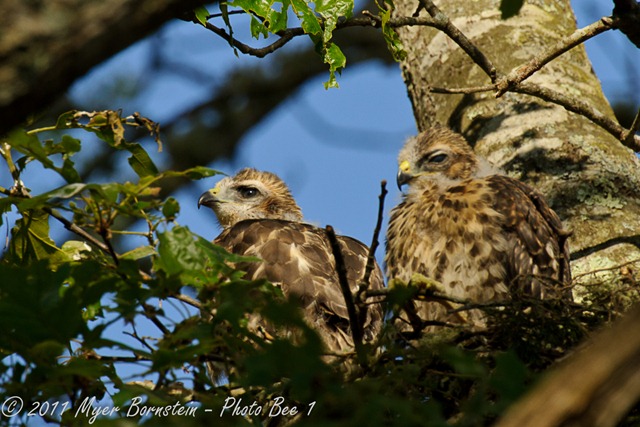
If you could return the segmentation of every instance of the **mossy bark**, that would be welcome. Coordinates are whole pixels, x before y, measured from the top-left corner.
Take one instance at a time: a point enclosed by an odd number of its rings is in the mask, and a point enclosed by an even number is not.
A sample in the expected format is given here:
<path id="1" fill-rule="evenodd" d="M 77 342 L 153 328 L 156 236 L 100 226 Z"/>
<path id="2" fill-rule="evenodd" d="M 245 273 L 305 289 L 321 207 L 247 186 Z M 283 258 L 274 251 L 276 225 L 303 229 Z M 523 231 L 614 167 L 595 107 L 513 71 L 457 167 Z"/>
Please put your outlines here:
<path id="1" fill-rule="evenodd" d="M 621 283 L 638 278 L 633 263 L 621 268 L 615 267 L 640 258 L 640 163 L 634 153 L 604 130 L 587 119 L 558 106 L 527 95 L 508 93 L 497 99 L 492 91 L 463 96 L 430 93 L 430 87 L 460 88 L 491 84 L 490 79 L 456 44 L 443 33 L 429 27 L 412 27 L 398 30 L 408 56 L 401 64 L 419 130 L 436 123 L 446 124 L 465 135 L 478 153 L 513 176 L 540 188 L 571 231 L 572 271 L 578 283 Z M 451 0 L 437 5 L 465 35 L 484 52 L 500 72 L 505 74 L 556 43 L 577 28 L 569 0 L 527 1 L 517 16 L 502 21 L 497 0 L 468 1 Z M 613 117 L 613 113 L 602 91 L 582 45 L 557 58 L 527 80 L 560 93 L 586 101 L 604 114 Z M 396 1 L 395 16 L 412 16 L 419 4 L 415 0 Z"/>

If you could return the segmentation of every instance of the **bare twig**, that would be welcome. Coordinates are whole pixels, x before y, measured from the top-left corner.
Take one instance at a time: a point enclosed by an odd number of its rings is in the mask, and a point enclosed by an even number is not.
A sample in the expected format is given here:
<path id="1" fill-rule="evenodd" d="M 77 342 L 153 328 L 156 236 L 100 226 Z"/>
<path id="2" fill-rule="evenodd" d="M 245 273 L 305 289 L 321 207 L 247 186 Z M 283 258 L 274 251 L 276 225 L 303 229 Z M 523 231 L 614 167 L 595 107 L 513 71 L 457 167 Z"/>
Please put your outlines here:
<path id="1" fill-rule="evenodd" d="M 168 335 L 171 333 L 167 327 L 158 319 L 154 309 L 150 304 L 143 303 L 142 305 L 144 310 L 144 314 L 164 335 Z"/>
<path id="2" fill-rule="evenodd" d="M 43 207 L 42 209 L 48 214 L 59 222 L 68 230 L 72 232 L 81 237 L 89 243 L 95 246 L 105 252 L 109 254 L 109 248 L 103 243 L 91 235 L 86 231 L 72 222 L 67 219 L 61 214 L 56 210 L 49 207 Z"/>
<path id="3" fill-rule="evenodd" d="M 351 328 L 351 332 L 355 348 L 360 360 L 363 355 L 362 350 L 362 343 L 363 335 L 358 314 L 358 310 L 354 303 L 347 277 L 344 261 L 339 243 L 334 230 L 332 226 L 327 225 L 325 229 L 331 247 L 335 262 L 339 283 L 345 302 Z"/>
<path id="4" fill-rule="evenodd" d="M 434 93 L 445 94 L 471 94 L 476 93 L 487 92 L 496 90 L 497 85 L 496 87 L 495 83 L 490 85 L 480 86 L 464 88 L 449 88 L 431 87 L 429 88 L 430 92 Z"/>
<path id="5" fill-rule="evenodd" d="M 381 229 L 383 220 L 384 208 L 384 201 L 388 192 L 386 189 L 387 180 L 381 180 L 381 192 L 379 196 L 379 202 L 377 220 L 368 254 L 364 275 L 361 283 L 359 287 L 357 301 L 360 302 L 362 294 L 368 289 L 370 282 L 370 278 L 375 266 L 375 253 L 379 245 L 379 236 Z"/>
<path id="6" fill-rule="evenodd" d="M 580 278 L 594 274 L 602 272 L 617 270 L 626 266 L 640 262 L 640 258 L 636 258 L 627 262 L 615 265 L 611 267 L 597 269 L 577 275 L 573 279 L 574 282 Z M 599 282 L 598 284 L 592 286 L 602 286 Z M 586 286 L 591 286 L 590 284 Z"/>
<path id="7" fill-rule="evenodd" d="M 186 295 L 182 294 L 174 294 L 176 295 L 171 295 L 171 297 L 183 302 L 196 308 L 199 310 L 202 310 L 202 304 L 198 301 Z"/>
<path id="8" fill-rule="evenodd" d="M 624 140 L 625 145 L 632 144 L 634 140 L 636 134 L 640 128 L 640 109 L 639 109 L 629 130 Z"/>
<path id="9" fill-rule="evenodd" d="M 528 62 L 514 69 L 507 75 L 497 80 L 497 89 L 496 97 L 500 97 L 506 92 L 513 88 L 539 70 L 549 62 L 575 47 L 581 44 L 587 40 L 612 28 L 612 20 L 609 18 L 603 18 L 586 27 L 577 30 L 572 34 L 557 43 L 551 48 L 534 57 Z"/>
<path id="10" fill-rule="evenodd" d="M 241 42 L 230 35 L 224 30 L 208 22 L 206 24 L 206 28 L 213 32 L 228 42 L 234 47 L 244 54 L 246 54 L 260 58 L 264 57 L 269 54 L 274 52 L 285 45 L 295 37 L 305 34 L 301 27 L 283 30 L 277 34 L 281 37 L 277 41 L 263 48 L 254 48 Z"/>
<path id="11" fill-rule="evenodd" d="M 106 356 L 93 353 L 85 358 L 90 359 L 103 361 L 109 363 L 134 363 L 150 361 L 151 359 L 141 356 L 135 353 L 134 356 Z"/>
<path id="12" fill-rule="evenodd" d="M 136 340 L 140 343 L 150 351 L 155 353 L 155 349 L 150 345 L 147 342 L 144 338 L 139 336 L 135 328 L 135 326 L 133 326 L 133 332 L 131 332 L 123 331 L 124 334 L 130 336 Z"/>
<path id="13" fill-rule="evenodd" d="M 100 223 L 101 221 L 99 232 L 107 248 L 107 252 L 111 257 L 116 265 L 118 265 L 120 261 L 119 262 L 119 257 L 114 248 L 111 242 L 111 233 L 110 229 L 103 224 L 100 218 Z"/>
<path id="14" fill-rule="evenodd" d="M 228 15 L 243 15 L 248 13 L 243 10 L 232 10 L 225 13 Z M 211 14 L 206 17 L 207 20 L 224 16 L 224 14 L 220 13 L 213 13 L 215 14 Z"/>
<path id="15" fill-rule="evenodd" d="M 560 105 L 569 111 L 582 115 L 604 129 L 615 137 L 628 147 L 635 151 L 640 151 L 640 136 L 634 136 L 631 143 L 625 143 L 625 139 L 628 131 L 622 126 L 614 120 L 609 118 L 587 103 L 577 99 L 566 96 L 558 92 L 530 83 L 521 83 L 511 90 L 511 91 L 531 95 L 555 104 Z"/>

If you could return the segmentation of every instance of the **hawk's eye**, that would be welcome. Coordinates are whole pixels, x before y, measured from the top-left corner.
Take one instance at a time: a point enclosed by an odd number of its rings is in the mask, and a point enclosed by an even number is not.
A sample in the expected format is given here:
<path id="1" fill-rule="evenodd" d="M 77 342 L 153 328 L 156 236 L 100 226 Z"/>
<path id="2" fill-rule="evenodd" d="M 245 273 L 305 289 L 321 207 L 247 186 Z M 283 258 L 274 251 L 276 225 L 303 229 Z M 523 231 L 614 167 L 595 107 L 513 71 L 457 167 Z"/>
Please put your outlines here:
<path id="1" fill-rule="evenodd" d="M 431 163 L 433 163 L 438 164 L 444 162 L 447 158 L 447 154 L 441 153 L 440 154 L 436 154 L 432 156 L 427 160 Z"/>
<path id="2" fill-rule="evenodd" d="M 259 190 L 257 188 L 249 186 L 239 186 L 237 189 L 238 193 L 244 198 L 252 198 L 258 195 L 259 194 Z"/>

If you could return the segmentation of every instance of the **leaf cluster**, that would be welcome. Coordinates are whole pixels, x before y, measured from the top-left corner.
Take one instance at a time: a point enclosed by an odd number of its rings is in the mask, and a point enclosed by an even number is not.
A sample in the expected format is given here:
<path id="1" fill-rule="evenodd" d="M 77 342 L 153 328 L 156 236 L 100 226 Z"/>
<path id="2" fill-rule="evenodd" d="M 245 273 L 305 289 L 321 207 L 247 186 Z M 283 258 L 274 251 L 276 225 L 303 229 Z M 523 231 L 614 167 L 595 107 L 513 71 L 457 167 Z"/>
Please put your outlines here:
<path id="1" fill-rule="evenodd" d="M 390 320 L 378 341 L 367 346 L 367 358 L 357 358 L 355 354 L 326 355 L 316 332 L 303 321 L 296 304 L 286 299 L 279 288 L 265 281 L 248 281 L 233 265 L 257 260 L 231 254 L 179 224 L 180 204 L 173 198 L 160 198 L 163 179 L 195 180 L 213 176 L 218 172 L 199 167 L 181 171 L 160 171 L 142 144 L 128 140 L 127 129 L 143 127 L 157 138 L 157 125 L 144 117 L 111 111 L 66 113 L 50 128 L 14 132 L 2 143 L 1 154 L 14 182 L 10 188 L 0 188 L 0 210 L 18 213 L 0 263 L 0 402 L 17 395 L 28 409 L 41 402 L 66 403 L 66 408 L 37 414 L 46 421 L 64 425 L 86 425 L 91 415 L 77 410 L 89 398 L 118 410 L 109 417 L 98 417 L 98 424 L 197 425 L 388 425 L 469 426 L 488 425 L 535 382 L 539 372 L 567 353 L 592 327 L 607 319 L 599 310 L 555 301 L 529 301 L 522 299 L 501 307 L 480 307 L 490 316 L 489 330 L 481 332 L 449 327 L 413 340 L 401 335 Z M 135 179 L 123 182 L 84 182 L 75 168 L 75 155 L 92 147 L 68 131 L 91 133 L 112 149 L 124 152 Z M 198 409 L 195 417 L 126 415 L 137 398 L 146 405 L 163 407 L 177 403 Z M 35 163 L 58 175 L 65 184 L 34 194 L 28 188 Z M 384 297 L 390 306 L 399 307 L 415 296 L 413 290 L 397 286 Z M 244 413 L 225 408 L 231 398 L 243 407 L 256 402 L 262 413 Z M 26 409 L 17 418 L 0 420 L 1 425 L 28 420 Z M 277 412 L 284 406 L 297 408 L 298 413 L 286 415 Z M 131 220 L 143 225 L 143 231 L 131 231 Z M 64 228 L 73 234 L 55 238 Z"/>

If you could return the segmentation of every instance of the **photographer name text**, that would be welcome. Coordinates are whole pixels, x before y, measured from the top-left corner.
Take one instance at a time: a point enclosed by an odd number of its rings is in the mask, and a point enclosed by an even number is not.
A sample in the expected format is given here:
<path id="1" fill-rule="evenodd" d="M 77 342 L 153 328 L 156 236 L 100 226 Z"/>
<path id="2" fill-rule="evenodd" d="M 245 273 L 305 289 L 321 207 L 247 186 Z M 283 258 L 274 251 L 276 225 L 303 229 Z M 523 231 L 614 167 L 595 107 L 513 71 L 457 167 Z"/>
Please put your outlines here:
<path id="1" fill-rule="evenodd" d="M 70 402 L 30 402 L 25 409 L 24 401 L 16 395 L 5 399 L 0 408 L 0 412 L 4 417 L 9 418 L 21 415 L 28 417 L 58 417 L 63 413 L 72 411 L 74 418 L 85 417 L 88 423 L 92 424 L 99 418 L 109 418 L 122 417 L 126 418 L 141 417 L 167 417 L 172 416 L 195 417 L 199 410 L 209 413 L 218 413 L 220 417 L 226 416 L 235 417 L 248 417 L 261 416 L 266 418 L 304 416 L 310 416 L 315 406 L 315 401 L 307 405 L 294 405 L 286 403 L 284 397 L 275 397 L 265 403 L 260 404 L 256 401 L 246 404 L 242 398 L 227 397 L 220 411 L 202 407 L 187 405 L 177 401 L 172 405 L 156 406 L 145 404 L 142 397 L 134 397 L 126 408 L 112 405 L 103 405 L 94 397 L 86 397 L 76 406 L 72 406 Z"/>

